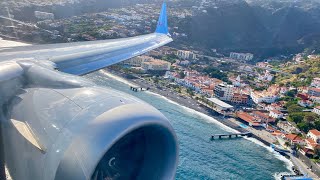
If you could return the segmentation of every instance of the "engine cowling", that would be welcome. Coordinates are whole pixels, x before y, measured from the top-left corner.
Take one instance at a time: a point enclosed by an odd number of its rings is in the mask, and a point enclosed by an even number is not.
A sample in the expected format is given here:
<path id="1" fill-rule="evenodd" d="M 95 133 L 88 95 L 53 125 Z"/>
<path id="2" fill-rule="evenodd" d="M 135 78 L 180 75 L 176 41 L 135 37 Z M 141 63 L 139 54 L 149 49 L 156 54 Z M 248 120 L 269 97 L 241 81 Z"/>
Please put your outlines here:
<path id="1" fill-rule="evenodd" d="M 108 88 L 90 87 L 59 89 L 30 87 L 23 90 L 6 105 L 5 116 L 7 120 L 2 127 L 6 164 L 13 179 L 100 179 L 174 179 L 178 158 L 178 147 L 175 134 L 168 121 L 159 111 L 138 99 L 120 92 Z"/>

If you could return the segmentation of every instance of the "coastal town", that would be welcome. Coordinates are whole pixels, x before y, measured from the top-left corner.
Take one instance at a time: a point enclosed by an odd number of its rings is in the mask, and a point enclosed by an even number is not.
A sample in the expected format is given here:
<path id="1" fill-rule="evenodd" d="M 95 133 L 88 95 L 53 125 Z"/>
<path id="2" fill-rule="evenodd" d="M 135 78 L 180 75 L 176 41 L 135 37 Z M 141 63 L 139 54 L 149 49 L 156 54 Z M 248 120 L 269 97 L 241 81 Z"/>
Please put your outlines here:
<path id="1" fill-rule="evenodd" d="M 219 49 L 200 50 L 195 47 L 176 45 L 166 46 L 142 55 L 112 66 L 108 70 L 131 80 L 138 85 L 130 88 L 136 91 L 141 90 L 149 90 L 167 97 L 185 106 L 215 117 L 222 123 L 239 131 L 252 133 L 254 137 L 292 160 L 296 166 L 297 174 L 306 173 L 317 180 L 320 176 L 320 55 L 306 52 L 293 55 L 260 59 L 259 55 L 248 52 L 220 52 Z M 1 16 L 0 37 L 13 40 L 32 41 L 36 43 L 53 43 L 87 41 L 130 37 L 153 32 L 157 22 L 158 12 L 154 10 L 158 5 L 144 4 L 138 4 L 133 6 L 124 8 L 110 8 L 107 12 L 90 13 L 64 18 L 56 18 L 54 13 L 43 11 L 35 11 L 31 13 L 35 16 L 31 22 L 16 21 L 11 9 L 6 10 L 7 16 Z M 204 0 L 200 7 L 193 6 L 187 9 L 176 9 L 170 11 L 171 22 L 175 22 L 175 26 L 170 28 L 171 35 L 177 42 L 188 39 L 187 33 L 179 26 L 179 22 L 200 13 L 206 14 L 205 6 L 213 6 Z"/>
<path id="2" fill-rule="evenodd" d="M 202 56 L 193 51 L 175 49 L 170 47 L 163 47 L 158 50 L 130 59 L 109 69 L 126 74 L 128 78 L 136 82 L 145 82 L 140 85 L 170 98 L 173 93 L 173 99 L 187 99 L 190 104 L 181 102 L 188 107 L 198 110 L 203 107 L 221 116 L 221 122 L 234 128 L 250 132 L 258 139 L 279 152 L 284 152 L 291 158 L 304 163 L 305 169 L 311 170 L 314 174 L 319 175 L 320 137 L 320 76 L 312 78 L 310 82 L 301 78 L 303 86 L 288 82 L 278 82 L 279 78 L 291 79 L 294 75 L 286 71 L 286 67 L 299 66 L 313 60 L 318 60 L 319 56 L 298 54 L 284 64 L 278 64 L 276 68 L 271 60 L 254 64 L 246 63 L 254 58 L 253 54 L 232 52 L 229 57 L 210 57 L 213 61 L 209 62 L 207 57 Z M 226 70 L 226 66 L 234 67 Z"/>

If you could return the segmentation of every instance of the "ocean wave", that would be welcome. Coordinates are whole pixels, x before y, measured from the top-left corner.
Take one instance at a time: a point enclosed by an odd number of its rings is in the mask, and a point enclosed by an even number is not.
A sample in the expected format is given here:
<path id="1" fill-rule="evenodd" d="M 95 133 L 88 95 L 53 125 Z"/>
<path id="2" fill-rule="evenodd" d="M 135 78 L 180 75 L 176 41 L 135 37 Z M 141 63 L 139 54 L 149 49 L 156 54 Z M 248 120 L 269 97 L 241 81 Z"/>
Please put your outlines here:
<path id="1" fill-rule="evenodd" d="M 267 146 L 260 141 L 254 138 L 248 137 L 244 137 L 245 139 L 250 141 L 261 146 L 262 147 L 266 148 L 269 152 L 273 153 L 276 158 L 282 161 L 286 164 L 286 168 L 293 174 L 295 173 L 293 171 L 292 168 L 294 165 L 291 161 L 283 156 L 279 153 L 275 151 L 269 146 Z M 284 174 L 282 173 L 277 173 L 280 174 Z M 287 172 L 286 174 L 288 174 Z"/>
<path id="2" fill-rule="evenodd" d="M 148 91 L 146 91 L 146 93 L 159 97 L 170 103 L 178 106 L 183 108 L 188 113 L 197 115 L 201 117 L 208 122 L 218 125 L 220 128 L 228 132 L 236 133 L 240 132 L 230 127 L 225 125 L 212 117 L 200 112 L 185 106 L 181 105 L 174 101 L 169 99 L 166 97 L 156 93 Z M 267 146 L 260 141 L 254 138 L 244 137 L 246 139 L 265 148 L 270 152 L 273 153 L 276 158 L 282 161 L 286 164 L 286 168 L 293 174 L 292 167 L 294 166 L 292 162 L 277 152 L 275 152 L 272 148 Z M 131 86 L 136 86 L 136 85 L 129 81 L 116 75 L 114 75 L 109 72 L 105 70 L 98 71 L 105 75 L 116 80 Z M 275 179 L 280 179 L 282 174 L 283 175 L 287 174 L 289 173 L 280 172 L 275 174 L 274 175 Z"/>
<path id="3" fill-rule="evenodd" d="M 279 172 L 281 173 L 276 173 L 272 176 L 276 179 L 274 180 L 281 180 L 281 177 L 285 175 L 293 175 L 289 173 Z"/>
<path id="4" fill-rule="evenodd" d="M 175 101 L 171 100 L 164 96 L 160 95 L 159 94 L 148 91 L 147 93 L 160 97 L 168 102 L 183 108 L 185 111 L 191 114 L 194 114 L 199 116 L 206 120 L 207 120 L 207 122 L 213 123 L 217 125 L 224 130 L 228 132 L 237 133 L 239 133 L 240 132 L 236 130 L 225 125 L 212 117 L 209 116 L 205 114 L 190 108 L 177 103 Z"/>
<path id="5" fill-rule="evenodd" d="M 230 132 L 234 133 L 238 133 L 240 132 L 230 127 L 225 125 L 217 120 L 207 115 L 190 108 L 177 103 L 175 101 L 171 100 L 166 97 L 153 92 L 148 91 L 147 93 L 157 96 L 167 101 L 168 102 L 183 108 L 185 110 L 189 113 L 198 115 L 199 116 L 200 116 L 208 122 L 214 123 L 224 130 Z M 270 152 L 278 159 L 286 164 L 286 168 L 292 173 L 281 172 L 277 173 L 274 174 L 275 179 L 280 180 L 282 175 L 294 174 L 293 170 L 292 172 L 293 163 L 288 159 L 283 156 L 279 153 L 273 150 L 271 147 L 267 146 L 260 141 L 254 138 L 246 137 L 243 138 L 254 143 L 266 149 Z"/>

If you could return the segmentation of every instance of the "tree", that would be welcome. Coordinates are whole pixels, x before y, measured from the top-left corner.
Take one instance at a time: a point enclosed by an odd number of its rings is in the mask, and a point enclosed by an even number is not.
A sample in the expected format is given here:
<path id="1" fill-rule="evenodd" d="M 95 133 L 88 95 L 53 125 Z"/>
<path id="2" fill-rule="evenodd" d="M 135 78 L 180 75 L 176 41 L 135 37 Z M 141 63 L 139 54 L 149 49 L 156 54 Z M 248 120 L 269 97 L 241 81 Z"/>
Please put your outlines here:
<path id="1" fill-rule="evenodd" d="M 169 54 L 164 56 L 163 55 L 162 60 L 163 60 L 167 61 L 171 63 L 175 63 L 177 61 L 175 60 L 179 58 L 174 54 Z"/>
<path id="2" fill-rule="evenodd" d="M 316 119 L 316 121 L 314 123 L 314 127 L 318 130 L 320 130 L 320 118 Z"/>
<path id="3" fill-rule="evenodd" d="M 295 104 L 292 105 L 288 106 L 290 107 L 287 107 L 289 114 L 291 113 L 298 112 L 302 112 L 303 108 Z"/>
<path id="4" fill-rule="evenodd" d="M 292 121 L 296 123 L 299 123 L 303 121 L 304 115 L 304 114 L 300 112 L 296 112 L 294 113 L 290 113 L 289 115 L 289 119 L 287 120 Z"/>
<path id="5" fill-rule="evenodd" d="M 154 83 L 157 84 L 159 83 L 159 78 L 157 77 L 154 78 Z"/>
<path id="6" fill-rule="evenodd" d="M 213 67 L 206 67 L 203 71 L 212 78 L 216 78 L 226 82 L 229 81 L 228 78 L 227 74 L 224 72 L 220 71 L 220 70 Z"/>
<path id="7" fill-rule="evenodd" d="M 303 131 L 306 132 L 307 132 L 311 129 L 313 128 L 311 124 L 307 124 L 306 122 L 301 122 L 297 124 L 298 128 Z"/>
<path id="8" fill-rule="evenodd" d="M 285 95 L 291 97 L 295 97 L 296 92 L 293 90 L 291 90 L 287 92 L 286 91 Z"/>
<path id="9" fill-rule="evenodd" d="M 187 91 L 187 92 L 190 96 L 194 96 L 194 91 L 192 89 L 188 88 Z"/>
<path id="10" fill-rule="evenodd" d="M 320 148 L 317 148 L 315 149 L 314 158 L 319 158 L 320 156 Z"/>
<path id="11" fill-rule="evenodd" d="M 175 90 L 179 93 L 181 93 L 181 87 L 179 87 Z"/>
<path id="12" fill-rule="evenodd" d="M 316 121 L 317 115 L 313 113 L 306 113 L 303 119 L 305 122 L 310 123 L 308 124 L 314 123 L 315 119 Z"/>
<path id="13" fill-rule="evenodd" d="M 186 75 L 185 74 L 182 70 L 181 72 L 180 70 L 179 75 L 181 79 L 184 79 Z"/>
<path id="14" fill-rule="evenodd" d="M 289 142 L 285 142 L 285 146 L 289 147 L 290 145 L 290 143 Z"/>

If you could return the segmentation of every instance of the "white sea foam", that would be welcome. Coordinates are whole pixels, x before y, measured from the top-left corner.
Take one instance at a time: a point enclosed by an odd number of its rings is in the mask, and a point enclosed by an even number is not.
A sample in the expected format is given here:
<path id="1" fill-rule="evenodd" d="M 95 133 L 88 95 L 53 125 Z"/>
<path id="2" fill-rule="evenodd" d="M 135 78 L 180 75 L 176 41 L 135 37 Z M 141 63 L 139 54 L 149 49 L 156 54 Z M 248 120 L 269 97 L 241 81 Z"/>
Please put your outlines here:
<path id="1" fill-rule="evenodd" d="M 276 173 L 272 176 L 276 179 L 274 180 L 281 180 L 281 177 L 285 175 L 293 175 L 293 173 L 289 174 L 291 173 L 286 173 L 282 172 L 280 173 Z"/>
<path id="2" fill-rule="evenodd" d="M 268 151 L 273 153 L 276 158 L 284 162 L 285 162 L 286 166 L 287 169 L 293 174 L 292 168 L 294 165 L 291 161 L 283 156 L 279 153 L 273 150 L 271 147 L 267 146 L 260 141 L 254 138 L 248 137 L 243 137 L 246 139 L 267 149 Z M 281 172 L 280 174 L 280 178 L 282 174 L 283 175 Z M 273 176 L 277 176 L 275 175 L 280 173 L 278 173 L 277 173 Z"/>
<path id="3" fill-rule="evenodd" d="M 201 117 L 207 121 L 208 122 L 213 123 L 217 125 L 224 130 L 229 132 L 238 133 L 238 131 L 227 126 L 215 119 L 207 115 L 190 108 L 177 103 L 171 100 L 164 96 L 160 95 L 159 94 L 148 91 L 147 93 L 157 96 L 162 98 L 168 102 L 176 105 L 181 107 L 189 113 L 197 115 Z"/>
<path id="4" fill-rule="evenodd" d="M 214 123 L 220 127 L 224 130 L 230 132 L 238 133 L 239 131 L 236 130 L 227 126 L 215 119 L 207 115 L 190 108 L 189 108 L 167 98 L 167 97 L 148 91 L 145 92 L 153 95 L 157 96 L 165 100 L 170 103 L 174 104 L 181 107 L 187 111 L 188 113 L 195 114 L 201 117 L 208 122 Z M 284 162 L 285 162 L 286 166 L 289 171 L 293 173 L 292 168 L 294 166 L 292 162 L 277 152 L 275 152 L 272 148 L 267 146 L 260 141 L 254 138 L 245 137 L 245 139 L 246 139 L 263 147 L 267 149 L 268 151 L 273 153 L 276 158 Z M 101 73 L 109 77 L 126 84 L 132 86 L 136 86 L 136 85 L 129 81 L 125 79 L 118 76 L 114 75 L 109 72 L 104 70 L 100 70 Z M 289 173 L 275 173 L 274 175 L 275 179 L 281 179 L 281 175 L 284 175 Z"/>

